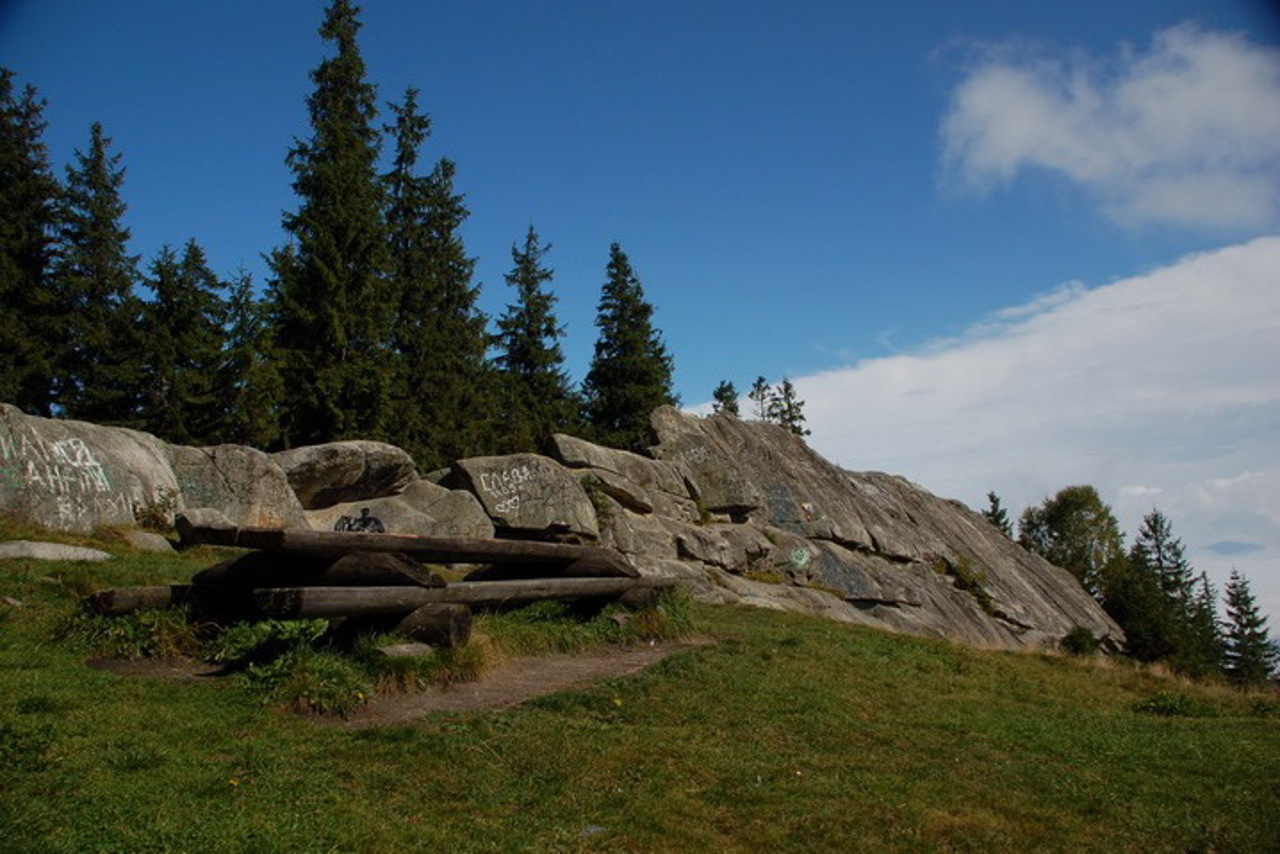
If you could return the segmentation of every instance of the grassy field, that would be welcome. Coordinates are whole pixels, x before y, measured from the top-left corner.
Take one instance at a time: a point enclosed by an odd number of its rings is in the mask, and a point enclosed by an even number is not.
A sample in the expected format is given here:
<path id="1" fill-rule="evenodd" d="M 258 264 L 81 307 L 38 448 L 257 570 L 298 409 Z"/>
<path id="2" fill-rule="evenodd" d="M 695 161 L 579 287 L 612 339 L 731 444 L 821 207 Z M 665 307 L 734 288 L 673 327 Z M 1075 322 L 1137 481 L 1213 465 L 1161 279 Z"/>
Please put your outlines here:
<path id="1" fill-rule="evenodd" d="M 0 593 L 23 607 L 0 606 L 0 850 L 20 852 L 635 851 L 955 851 L 1244 852 L 1280 850 L 1280 700 L 1115 665 L 1051 655 L 991 653 L 761 610 L 696 607 L 696 628 L 719 642 L 675 657 L 641 675 L 532 701 L 512 711 L 430 717 L 410 726 L 355 731 L 326 725 L 268 704 L 237 680 L 172 681 L 121 677 L 86 667 L 84 646 L 55 638 L 83 592 L 98 586 L 183 579 L 217 558 L 209 551 L 157 558 L 120 549 L 116 561 L 95 565 L 0 561 Z"/>

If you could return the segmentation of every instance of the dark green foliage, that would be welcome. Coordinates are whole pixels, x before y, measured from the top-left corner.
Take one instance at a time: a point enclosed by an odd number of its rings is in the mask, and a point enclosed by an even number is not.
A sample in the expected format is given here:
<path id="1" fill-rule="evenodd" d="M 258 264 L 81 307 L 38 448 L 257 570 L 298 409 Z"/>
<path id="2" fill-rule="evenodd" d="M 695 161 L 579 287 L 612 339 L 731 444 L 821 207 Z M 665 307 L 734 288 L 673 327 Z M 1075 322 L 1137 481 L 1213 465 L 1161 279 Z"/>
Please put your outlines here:
<path id="1" fill-rule="evenodd" d="M 269 325 L 268 307 L 254 297 L 251 275 L 242 272 L 231 284 L 227 305 L 227 338 L 218 387 L 225 409 L 219 428 L 218 441 L 265 449 L 280 445 L 280 408 L 284 393 Z"/>
<path id="2" fill-rule="evenodd" d="M 68 166 L 60 215 L 59 252 L 54 275 L 58 308 L 66 320 L 64 353 L 56 374 L 55 393 L 62 414 L 99 423 L 130 426 L 138 425 L 142 382 L 140 363 L 147 342 L 141 325 L 142 303 L 134 294 L 137 259 L 126 252 L 130 231 L 121 223 L 126 207 L 119 194 L 125 175 L 118 155 L 108 155 L 110 143 L 99 123 L 93 123 L 88 153 L 76 152 L 74 164 Z"/>
<path id="3" fill-rule="evenodd" d="M 597 441 L 616 447 L 638 451 L 648 446 L 652 439 L 648 422 L 649 413 L 659 406 L 677 402 L 672 390 L 673 361 L 652 323 L 653 308 L 646 300 L 640 283 L 620 245 L 616 242 L 611 245 L 606 281 L 602 289 L 596 324 L 600 331 L 590 368 L 584 383 L 585 410 Z"/>
<path id="4" fill-rule="evenodd" d="M 727 414 L 736 417 L 740 416 L 738 394 L 732 382 L 723 379 L 713 391 L 713 412 Z"/>
<path id="5" fill-rule="evenodd" d="M 1225 591 L 1226 611 L 1226 675 L 1234 682 L 1241 684 L 1261 684 L 1269 678 L 1277 663 L 1276 649 L 1271 644 L 1265 618 L 1258 608 L 1246 577 L 1233 569 Z"/>
<path id="6" fill-rule="evenodd" d="M 1061 649 L 1071 655 L 1087 656 L 1095 654 L 1100 647 L 1100 641 L 1091 630 L 1082 626 L 1075 626 L 1063 636 L 1059 643 Z"/>
<path id="7" fill-rule="evenodd" d="M 801 437 L 810 435 L 811 431 L 804 427 L 805 417 L 803 413 L 804 402 L 800 400 L 789 378 L 785 378 L 774 390 L 768 402 L 766 416 L 769 421 L 776 424 Z"/>
<path id="8" fill-rule="evenodd" d="M 302 202 L 296 212 L 285 216 L 283 224 L 295 243 L 272 253 L 274 317 L 284 394 L 281 418 L 285 444 L 292 446 L 348 438 L 374 438 L 382 434 L 392 382 L 388 362 L 394 294 L 386 276 L 388 264 L 381 184 L 376 169 L 381 141 L 375 127 L 375 88 L 365 81 L 365 65 L 357 45 L 357 9 L 345 0 L 334 0 L 327 10 L 319 34 L 338 49 L 335 56 L 324 59 L 311 75 L 316 88 L 307 100 L 312 134 L 310 141 L 297 141 L 286 159 L 294 175 L 293 187 Z"/>
<path id="9" fill-rule="evenodd" d="M 63 322 L 50 282 L 59 189 L 49 165 L 47 149 L 42 139 L 46 124 L 42 116 L 45 103 L 29 85 L 19 97 L 14 90 L 13 71 L 0 67 L 0 307 L 0 399 L 33 414 L 52 415 L 54 367 L 59 358 Z"/>
<path id="10" fill-rule="evenodd" d="M 994 491 L 989 491 L 987 495 L 989 505 L 987 509 L 983 511 L 983 516 L 1003 534 L 1008 538 L 1013 539 L 1013 529 L 1006 510 L 1001 504 L 999 497 Z"/>
<path id="11" fill-rule="evenodd" d="M 140 416 L 143 429 L 175 444 L 208 444 L 215 440 L 226 410 L 224 391 L 219 382 L 226 342 L 227 307 L 221 292 L 227 288 L 208 267 L 203 251 L 193 238 L 186 246 L 180 261 L 170 247 L 164 247 L 153 262 L 148 283 L 155 296 L 144 308 L 144 319 L 149 335 L 143 366 L 144 392 Z"/>
<path id="12" fill-rule="evenodd" d="M 1162 717 L 1211 717 L 1217 715 L 1217 710 L 1212 706 L 1186 694 L 1168 691 L 1160 691 L 1149 699 L 1135 704 L 1134 710 L 1141 713 Z"/>
<path id="13" fill-rule="evenodd" d="M 1221 666 L 1222 651 L 1214 604 L 1215 595 L 1205 575 L 1200 575 L 1198 591 L 1180 541 L 1174 537 L 1169 520 L 1157 510 L 1147 515 L 1126 560 L 1116 565 L 1103 581 L 1100 593 L 1104 606 L 1126 633 L 1128 655 L 1143 661 L 1166 660 L 1179 671 L 1195 675 L 1208 675 L 1218 672 Z"/>
<path id="14" fill-rule="evenodd" d="M 1066 487 L 1039 506 L 1030 507 L 1023 513 L 1020 524 L 1020 544 L 1073 574 L 1091 594 L 1098 596 L 1104 577 L 1120 570 L 1124 561 L 1122 536 L 1110 507 L 1102 501 L 1093 486 Z"/>
<path id="15" fill-rule="evenodd" d="M 504 393 L 505 450 L 535 451 L 538 442 L 553 432 L 576 432 L 579 403 L 570 385 L 559 340 L 565 334 L 552 312 L 556 297 L 543 287 L 552 280 L 552 271 L 541 262 L 551 246 L 541 244 L 532 224 L 526 235 L 523 248 L 512 246 L 513 269 L 506 276 L 507 284 L 516 290 L 517 302 L 509 305 L 497 322 L 498 332 L 495 342 L 498 348 L 496 363 L 500 371 Z"/>

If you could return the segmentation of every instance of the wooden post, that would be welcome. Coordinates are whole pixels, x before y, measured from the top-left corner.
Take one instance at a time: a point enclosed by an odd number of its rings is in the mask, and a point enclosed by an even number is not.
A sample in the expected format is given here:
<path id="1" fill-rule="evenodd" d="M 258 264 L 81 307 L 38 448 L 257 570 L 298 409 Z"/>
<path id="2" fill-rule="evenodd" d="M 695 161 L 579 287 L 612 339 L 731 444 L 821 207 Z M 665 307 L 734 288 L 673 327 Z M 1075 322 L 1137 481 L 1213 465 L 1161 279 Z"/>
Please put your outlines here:
<path id="1" fill-rule="evenodd" d="M 455 603 L 429 603 L 421 606 L 403 618 L 394 626 L 393 631 L 415 640 L 434 646 L 449 647 L 465 645 L 469 639 L 472 627 L 472 613 L 469 606 Z"/>

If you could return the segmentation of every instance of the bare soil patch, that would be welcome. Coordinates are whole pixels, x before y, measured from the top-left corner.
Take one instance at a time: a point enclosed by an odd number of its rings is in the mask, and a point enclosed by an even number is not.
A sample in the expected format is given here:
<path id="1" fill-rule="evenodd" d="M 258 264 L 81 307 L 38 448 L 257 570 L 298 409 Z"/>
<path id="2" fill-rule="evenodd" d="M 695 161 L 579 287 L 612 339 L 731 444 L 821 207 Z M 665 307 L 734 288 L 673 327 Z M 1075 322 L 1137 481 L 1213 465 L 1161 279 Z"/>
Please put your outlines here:
<path id="1" fill-rule="evenodd" d="M 709 636 L 681 640 L 622 647 L 611 647 L 583 653 L 525 657 L 511 659 L 485 673 L 475 681 L 402 694 L 380 694 L 345 719 L 315 718 L 319 721 L 348 728 L 363 728 L 404 724 L 429 714 L 508 709 L 533 698 L 638 673 L 675 654 L 702 647 L 715 641 Z M 87 661 L 90 667 L 123 676 L 192 681 L 220 676 L 224 672 L 219 666 L 191 660 L 135 660 L 104 658 Z"/>
<path id="2" fill-rule="evenodd" d="M 507 709 L 533 698 L 638 673 L 677 653 L 698 648 L 714 641 L 710 637 L 625 647 L 616 647 L 581 653 L 515 658 L 489 671 L 477 680 L 444 687 L 432 687 L 420 692 L 379 695 L 346 719 L 333 723 L 348 728 L 364 728 L 408 723 L 427 714 Z"/>

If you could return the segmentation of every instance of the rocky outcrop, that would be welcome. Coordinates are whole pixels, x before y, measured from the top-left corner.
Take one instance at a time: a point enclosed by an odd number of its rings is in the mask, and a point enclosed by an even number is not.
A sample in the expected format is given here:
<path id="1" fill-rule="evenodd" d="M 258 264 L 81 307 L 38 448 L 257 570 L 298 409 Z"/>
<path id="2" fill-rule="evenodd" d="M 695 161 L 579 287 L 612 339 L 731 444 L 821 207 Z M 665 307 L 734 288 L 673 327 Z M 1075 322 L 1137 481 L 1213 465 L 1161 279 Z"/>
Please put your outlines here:
<path id="1" fill-rule="evenodd" d="M 169 446 L 171 465 L 179 487 L 180 505 L 175 509 L 208 508 L 219 510 L 235 526 L 278 528 L 306 526 L 301 505 L 284 473 L 269 454 L 245 446 L 221 445 L 214 447 Z"/>
<path id="2" fill-rule="evenodd" d="M 342 441 L 297 448 L 273 454 L 272 459 L 284 472 L 302 507 L 310 510 L 328 507 L 345 502 L 354 502 L 396 494 L 417 477 L 413 459 L 404 451 L 387 443 L 368 441 Z"/>
<path id="3" fill-rule="evenodd" d="M 721 415 L 701 419 L 662 407 L 650 419 L 657 441 L 648 456 L 605 448 L 564 434 L 549 437 L 547 453 L 466 459 L 419 479 L 406 453 L 378 442 L 340 442 L 271 455 L 239 446 L 172 447 L 145 433 L 25 416 L 8 406 L 0 410 L 0 513 L 27 523 L 74 532 L 132 523 L 144 508 L 152 519 L 158 508 L 231 525 L 332 530 L 341 516 L 357 517 L 366 508 L 392 533 L 481 538 L 498 537 L 596 543 L 616 549 L 644 576 L 682 579 L 699 599 L 805 612 L 846 622 L 1000 648 L 1052 643 L 1078 625 L 1118 645 L 1123 634 L 1070 574 L 1025 551 L 964 505 L 941 499 L 898 476 L 841 470 L 782 428 Z"/>
<path id="4" fill-rule="evenodd" d="M 131 430 L 104 427 L 84 422 L 28 416 L 9 404 L 0 404 L 0 514 L 19 523 L 85 534 L 102 527 L 133 525 L 136 510 L 169 502 L 180 492 L 164 443 L 152 435 Z"/>

